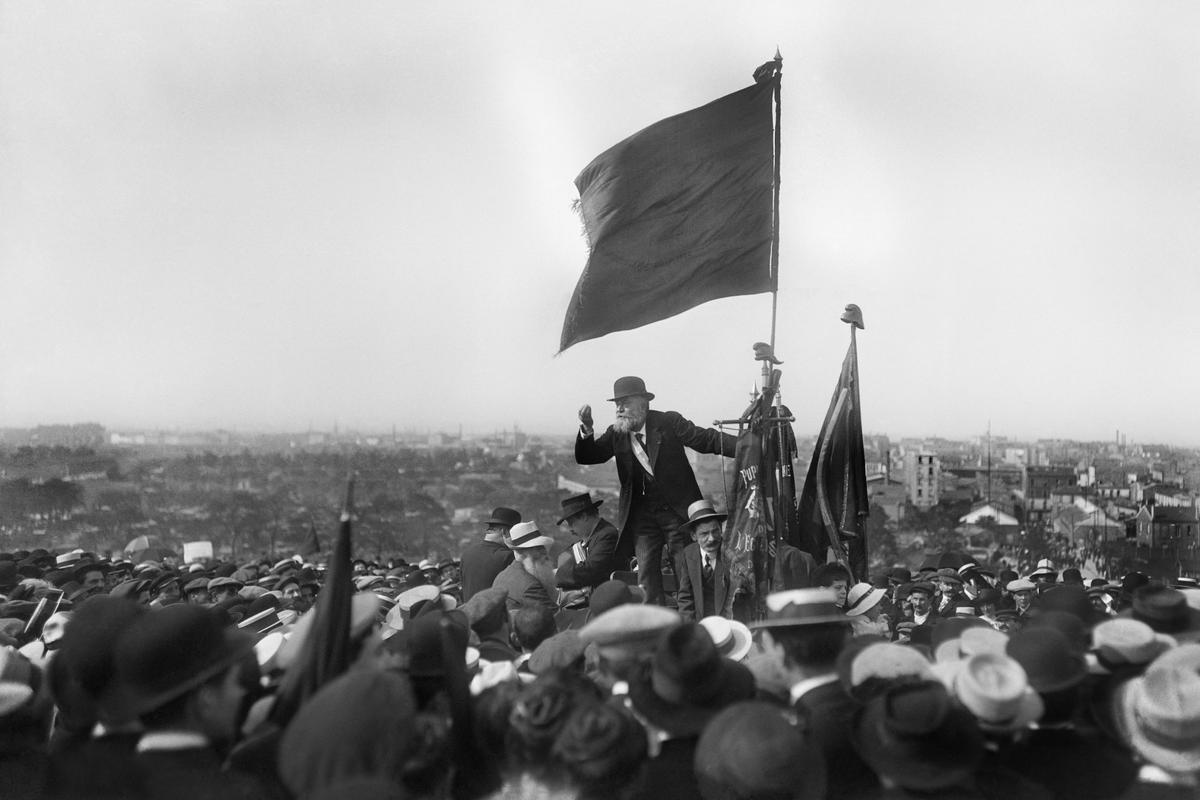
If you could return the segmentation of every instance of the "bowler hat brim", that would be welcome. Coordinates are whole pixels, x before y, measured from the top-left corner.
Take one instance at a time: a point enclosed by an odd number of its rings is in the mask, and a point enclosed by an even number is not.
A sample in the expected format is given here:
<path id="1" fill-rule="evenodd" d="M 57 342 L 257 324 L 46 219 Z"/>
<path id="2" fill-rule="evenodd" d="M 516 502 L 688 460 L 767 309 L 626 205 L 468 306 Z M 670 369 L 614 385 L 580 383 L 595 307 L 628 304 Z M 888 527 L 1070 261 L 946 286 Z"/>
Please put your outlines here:
<path id="1" fill-rule="evenodd" d="M 650 392 L 632 392 L 627 394 L 623 394 L 615 397 L 608 398 L 608 402 L 614 402 L 629 397 L 639 396 L 644 397 L 648 400 L 653 400 L 656 396 Z"/>

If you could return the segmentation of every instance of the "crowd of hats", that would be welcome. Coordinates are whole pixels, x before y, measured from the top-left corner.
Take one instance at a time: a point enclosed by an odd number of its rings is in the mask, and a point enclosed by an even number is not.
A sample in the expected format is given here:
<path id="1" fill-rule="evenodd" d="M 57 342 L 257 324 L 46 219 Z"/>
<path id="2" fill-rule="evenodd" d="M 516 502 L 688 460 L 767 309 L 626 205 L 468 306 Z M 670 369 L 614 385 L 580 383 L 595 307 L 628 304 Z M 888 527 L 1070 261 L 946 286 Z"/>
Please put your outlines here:
<path id="1" fill-rule="evenodd" d="M 496 587 L 462 598 L 458 562 L 354 562 L 347 608 L 353 667 L 330 677 L 285 719 L 270 750 L 251 748 L 279 717 L 274 701 L 311 647 L 327 576 L 324 566 L 301 559 L 183 566 L 106 560 L 78 551 L 0 553 L 0 726 L 0 792 L 18 771 L 44 768 L 42 796 L 65 797 L 85 778 L 54 777 L 54 742 L 126 730 L 232 668 L 249 693 L 238 723 L 242 743 L 226 753 L 225 771 L 246 771 L 271 797 L 712 797 L 858 797 L 865 780 L 879 796 L 895 787 L 924 796 L 970 796 L 989 781 L 1012 781 L 1010 796 L 1066 796 L 1078 776 L 1046 777 L 1037 771 L 1038 736 L 1068 731 L 1093 752 L 1118 791 L 1139 781 L 1140 769 L 1155 769 L 1180 785 L 1200 779 L 1200 586 L 1135 574 L 1094 584 L 1041 562 L 1027 576 L 996 574 L 971 563 L 894 570 L 846 589 L 803 588 L 769 594 L 750 624 L 716 616 L 688 622 L 671 608 L 644 604 L 637 588 L 613 579 L 595 588 L 583 617 L 543 618 L 511 607 L 506 592 Z M 837 694 L 840 704 L 813 712 L 804 699 L 814 685 Z M 939 614 L 916 624 L 905 601 L 923 593 Z M 842 726 L 855 767 L 819 733 Z M 513 548 L 546 539 L 535 526 L 515 525 Z M 126 796 L 103 791 L 101 774 L 87 776 L 97 796 Z"/>

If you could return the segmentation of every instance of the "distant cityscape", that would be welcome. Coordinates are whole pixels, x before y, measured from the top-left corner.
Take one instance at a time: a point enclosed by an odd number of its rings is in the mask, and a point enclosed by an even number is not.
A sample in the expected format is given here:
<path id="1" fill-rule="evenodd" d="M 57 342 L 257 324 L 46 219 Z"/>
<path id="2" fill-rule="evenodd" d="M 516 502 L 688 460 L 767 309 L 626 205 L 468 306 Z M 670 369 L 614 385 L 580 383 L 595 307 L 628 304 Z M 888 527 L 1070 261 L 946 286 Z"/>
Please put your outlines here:
<path id="1" fill-rule="evenodd" d="M 333 530 L 348 474 L 355 474 L 358 544 L 372 557 L 455 555 L 494 505 L 512 505 L 553 533 L 553 523 L 565 492 L 587 490 L 602 498 L 616 498 L 618 485 L 612 464 L 587 467 L 574 464 L 571 430 L 558 435 L 530 435 L 517 426 L 487 434 L 395 429 L 382 434 L 340 430 L 292 432 L 110 430 L 98 423 L 0 429 L 0 549 L 36 546 L 77 547 L 116 555 L 134 537 L 151 534 L 164 548 L 179 550 L 183 542 L 205 540 L 232 557 L 272 556 L 289 551 L 314 528 L 324 536 Z M 1105 575 L 1132 568 L 1183 574 L 1195 574 L 1200 514 L 1200 450 L 1130 442 L 1118 430 L 1109 441 L 1018 440 L 986 434 L 969 439 L 865 437 L 870 515 L 869 545 L 874 567 L 917 562 L 932 551 L 965 549 L 980 562 L 1019 568 L 1044 555 Z M 732 488 L 730 460 L 696 455 L 693 461 L 703 488 L 721 505 Z M 798 437 L 797 490 L 802 483 L 815 437 Z"/>

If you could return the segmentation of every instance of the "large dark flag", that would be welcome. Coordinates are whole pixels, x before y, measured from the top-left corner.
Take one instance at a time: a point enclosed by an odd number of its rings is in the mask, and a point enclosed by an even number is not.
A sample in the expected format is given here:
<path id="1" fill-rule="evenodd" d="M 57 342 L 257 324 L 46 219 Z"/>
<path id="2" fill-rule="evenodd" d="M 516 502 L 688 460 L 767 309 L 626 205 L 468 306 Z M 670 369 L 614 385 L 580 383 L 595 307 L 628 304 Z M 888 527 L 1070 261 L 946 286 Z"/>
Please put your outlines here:
<path id="1" fill-rule="evenodd" d="M 812 456 L 798 507 L 799 527 L 797 539 L 793 544 L 813 555 L 819 563 L 824 563 L 831 548 L 839 560 L 848 566 L 856 580 L 865 580 L 867 570 L 865 522 L 869 507 L 867 496 L 856 343 L 852 326 L 850 345 Z"/>
<path id="2" fill-rule="evenodd" d="M 779 75 L 762 74 L 754 85 L 687 112 L 657 122 L 601 153 L 575 179 L 590 255 L 567 309 L 559 351 L 579 342 L 658 321 L 717 298 L 766 292 L 775 289 L 771 266 L 774 160 L 772 108 Z"/>
<path id="3" fill-rule="evenodd" d="M 326 579 L 314 605 L 310 630 L 292 665 L 284 675 L 271 712 L 271 720 L 283 728 L 301 705 L 323 686 L 347 670 L 351 662 L 350 634 L 352 598 L 353 593 L 351 551 L 351 518 L 353 507 L 353 478 L 348 483 L 346 499 L 336 540 L 327 568 Z"/>

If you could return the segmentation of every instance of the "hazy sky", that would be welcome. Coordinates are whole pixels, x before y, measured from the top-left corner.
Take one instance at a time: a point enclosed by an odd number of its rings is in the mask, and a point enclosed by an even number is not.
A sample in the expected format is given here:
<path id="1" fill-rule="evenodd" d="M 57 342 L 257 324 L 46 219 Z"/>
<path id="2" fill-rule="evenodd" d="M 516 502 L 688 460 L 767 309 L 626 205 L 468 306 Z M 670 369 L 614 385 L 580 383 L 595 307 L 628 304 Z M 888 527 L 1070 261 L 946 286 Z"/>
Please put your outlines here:
<path id="1" fill-rule="evenodd" d="M 432 427 L 570 432 L 578 405 L 590 401 L 603 421 L 614 377 L 640 373 L 659 400 L 701 423 L 739 413 L 758 375 L 750 345 L 769 336 L 770 295 L 720 300 L 652 326 L 580 344 L 555 357 L 565 306 L 586 260 L 572 179 L 596 154 L 645 125 L 749 85 L 753 69 L 781 48 L 784 60 L 781 281 L 777 351 L 784 360 L 784 396 L 804 434 L 820 425 L 849 336 L 838 317 L 848 301 L 861 305 L 868 328 L 859 337 L 864 427 L 895 436 L 993 434 L 1109 439 L 1119 427 L 1133 441 L 1200 442 L 1199 377 L 1190 357 L 1200 338 L 1200 5 L 1188 2 L 709 2 L 497 3 L 0 0 L 0 426 L 93 420 L 111 427 L 365 428 Z"/>

